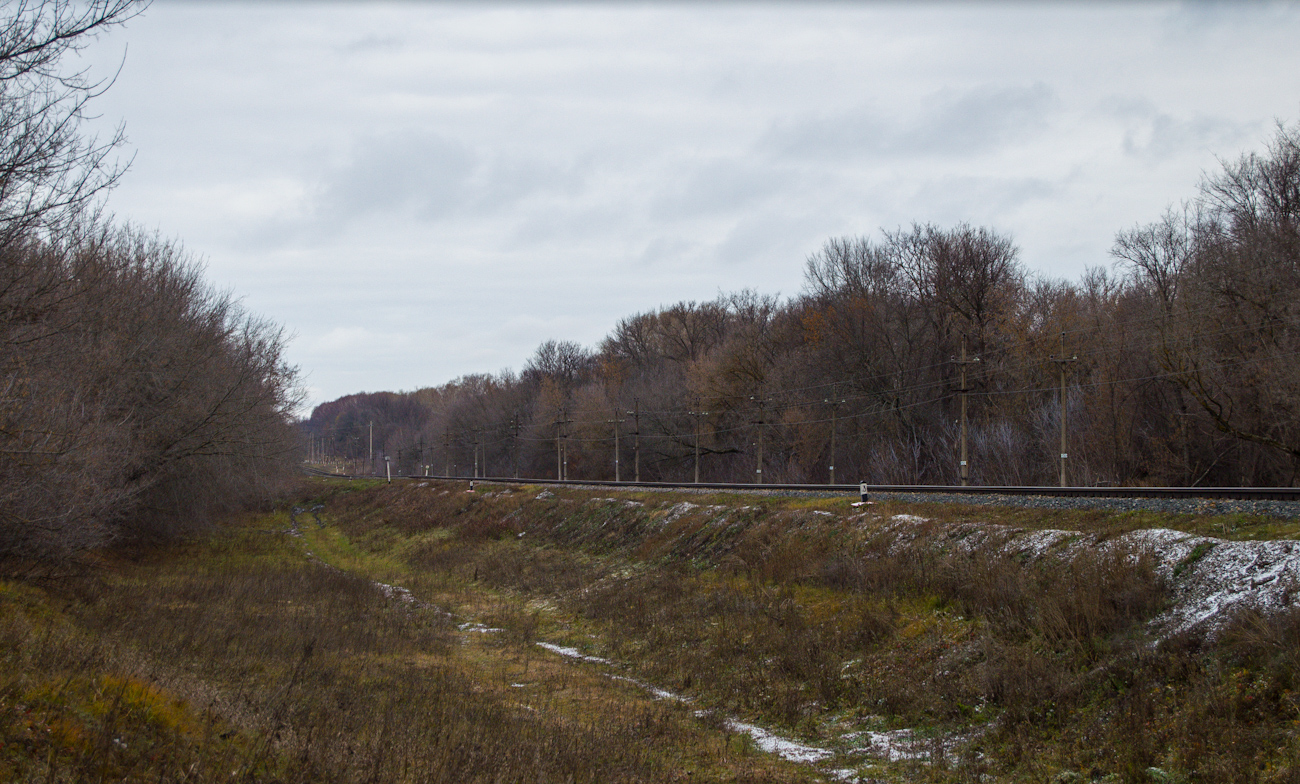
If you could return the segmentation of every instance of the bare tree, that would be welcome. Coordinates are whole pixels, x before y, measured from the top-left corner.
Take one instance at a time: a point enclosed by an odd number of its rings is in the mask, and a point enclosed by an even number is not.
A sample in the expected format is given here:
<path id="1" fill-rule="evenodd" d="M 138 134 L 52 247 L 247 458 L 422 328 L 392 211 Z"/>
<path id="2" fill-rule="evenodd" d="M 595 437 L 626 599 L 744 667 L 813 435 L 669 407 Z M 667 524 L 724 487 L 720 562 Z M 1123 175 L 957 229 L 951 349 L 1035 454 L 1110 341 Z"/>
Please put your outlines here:
<path id="1" fill-rule="evenodd" d="M 1113 253 L 1158 293 L 1163 313 L 1158 321 L 1161 365 L 1222 433 L 1269 449 L 1288 463 L 1290 469 L 1274 468 L 1275 479 L 1294 482 L 1300 463 L 1300 372 L 1294 358 L 1300 353 L 1300 308 L 1295 295 L 1300 288 L 1300 129 L 1279 126 L 1266 154 L 1250 154 L 1225 164 L 1221 172 L 1206 177 L 1188 212 L 1195 220 L 1169 213 L 1162 222 L 1120 234 Z"/>
<path id="2" fill-rule="evenodd" d="M 65 56 L 86 46 L 95 36 L 136 16 L 146 5 L 140 0 L 19 0 L 6 4 L 6 15 L 0 19 L 0 246 L 35 230 L 48 240 L 71 228 L 80 212 L 119 179 L 125 167 L 112 162 L 109 157 L 123 139 L 121 127 L 107 139 L 82 136 L 81 127 L 89 102 L 107 88 L 109 81 L 92 78 L 86 70 L 67 72 L 63 69 Z"/>
<path id="3" fill-rule="evenodd" d="M 174 245 L 132 230 L 102 228 L 55 247 L 39 242 L 5 248 L 0 271 L 0 520 L 0 558 L 53 563 L 115 538 L 166 538 L 205 525 L 217 514 L 261 498 L 293 471 L 298 442 L 289 422 L 301 398 L 295 372 L 283 359 L 285 336 L 277 326 L 243 312 L 231 297 L 214 291 L 202 281 L 202 268 Z"/>

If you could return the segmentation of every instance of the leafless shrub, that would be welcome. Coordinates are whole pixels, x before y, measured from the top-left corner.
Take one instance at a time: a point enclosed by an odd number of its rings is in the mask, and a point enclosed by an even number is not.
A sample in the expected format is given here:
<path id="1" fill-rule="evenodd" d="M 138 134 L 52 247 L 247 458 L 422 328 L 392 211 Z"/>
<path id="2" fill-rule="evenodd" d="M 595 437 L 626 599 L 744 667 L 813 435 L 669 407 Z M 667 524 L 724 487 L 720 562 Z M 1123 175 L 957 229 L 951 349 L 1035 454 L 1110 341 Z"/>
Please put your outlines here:
<path id="1" fill-rule="evenodd" d="M 202 281 L 201 267 L 173 245 L 134 231 L 100 227 L 86 230 L 75 243 L 59 249 L 43 242 L 0 248 L 0 400 L 0 450 L 7 456 L 0 469 L 0 559 L 53 563 L 113 539 L 160 539 L 199 529 L 217 515 L 267 495 L 290 475 L 295 445 L 289 422 L 298 395 L 294 370 L 283 362 L 284 335 L 277 327 L 242 312 L 231 297 L 214 292 Z"/>

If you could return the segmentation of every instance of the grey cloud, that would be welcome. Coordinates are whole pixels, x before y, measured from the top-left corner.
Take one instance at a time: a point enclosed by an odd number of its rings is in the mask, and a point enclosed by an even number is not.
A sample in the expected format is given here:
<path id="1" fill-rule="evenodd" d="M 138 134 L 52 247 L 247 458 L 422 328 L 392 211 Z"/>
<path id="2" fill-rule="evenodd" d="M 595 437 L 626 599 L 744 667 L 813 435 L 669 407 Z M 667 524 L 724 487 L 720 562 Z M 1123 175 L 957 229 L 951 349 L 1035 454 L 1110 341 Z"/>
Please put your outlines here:
<path id="1" fill-rule="evenodd" d="M 922 182 L 906 201 L 914 220 L 933 221 L 944 224 L 965 221 L 985 223 L 999 216 L 1004 218 L 1029 203 L 1059 197 L 1066 184 L 1034 178 L 945 177 Z"/>
<path id="2" fill-rule="evenodd" d="M 1218 118 L 1199 117 L 1188 120 L 1178 120 L 1166 114 L 1161 114 L 1151 119 L 1144 133 L 1130 129 L 1125 133 L 1124 146 L 1126 154 L 1155 159 L 1168 158 L 1190 149 L 1208 148 L 1218 150 L 1232 147 L 1254 135 L 1241 125 Z"/>
<path id="3" fill-rule="evenodd" d="M 991 150 L 1023 138 L 1043 127 L 1058 103 L 1054 91 L 1042 82 L 1025 87 L 984 88 L 963 92 L 946 89 L 932 94 L 913 117 L 898 118 L 874 108 L 864 107 L 842 113 L 778 124 L 765 135 L 759 146 L 772 153 L 800 157 L 851 157 L 863 155 L 967 155 Z"/>
<path id="4" fill-rule="evenodd" d="M 674 262 L 693 254 L 697 246 L 679 237 L 669 236 L 658 236 L 648 242 L 639 257 L 639 266 L 655 266 L 664 262 Z"/>
<path id="5" fill-rule="evenodd" d="M 452 216 L 495 216 L 540 193 L 572 197 L 581 193 L 585 186 L 585 169 L 579 165 L 521 156 L 488 156 L 457 140 L 435 133 L 406 133 L 362 140 L 356 144 L 350 162 L 327 175 L 318 192 L 314 214 L 327 231 L 340 229 L 351 221 L 377 214 L 396 214 L 426 223 L 435 223 Z"/>
<path id="6" fill-rule="evenodd" d="M 788 266 L 792 260 L 801 259 L 824 235 L 820 221 L 812 217 L 770 212 L 749 217 L 736 224 L 716 249 L 716 259 L 725 266 L 746 264 L 751 265 L 774 263 Z"/>
<path id="7" fill-rule="evenodd" d="M 571 196 L 581 193 L 586 183 L 587 167 L 580 164 L 564 164 L 553 161 L 519 157 L 504 157 L 493 160 L 482 174 L 481 181 L 476 183 L 477 192 L 474 197 L 473 209 L 480 212 L 495 212 L 540 193 L 554 193 Z"/>
<path id="8" fill-rule="evenodd" d="M 341 54 L 358 54 L 380 52 L 392 52 L 402 48 L 405 44 L 401 38 L 391 35 L 382 36 L 372 33 L 350 41 L 337 49 Z"/>
<path id="9" fill-rule="evenodd" d="M 1182 119 L 1162 111 L 1147 97 L 1113 96 L 1101 102 L 1098 109 L 1117 118 L 1124 127 L 1123 148 L 1126 155 L 1147 160 L 1163 160 L 1191 150 L 1211 149 L 1216 151 L 1239 146 L 1261 135 L 1261 129 L 1256 123 L 1231 121 L 1224 118 L 1201 115 Z"/>
<path id="10" fill-rule="evenodd" d="M 426 220 L 434 220 L 451 212 L 465 201 L 467 183 L 478 163 L 474 152 L 459 142 L 434 134 L 404 133 L 399 135 L 361 140 L 349 164 L 329 178 L 319 202 L 321 217 L 328 221 L 346 220 L 354 216 L 384 211 L 409 211 Z"/>
<path id="11" fill-rule="evenodd" d="M 627 212 L 619 207 L 615 198 L 594 204 L 575 202 L 567 204 L 549 204 L 522 214 L 511 230 L 505 234 L 503 246 L 512 250 L 531 246 L 571 242 L 582 244 L 600 236 L 619 236 L 626 223 Z"/>
<path id="12" fill-rule="evenodd" d="M 1165 28 L 1174 35 L 1198 36 L 1205 33 L 1222 34 L 1226 29 L 1257 29 L 1262 26 L 1292 25 L 1300 16 L 1300 8 L 1293 3 L 1259 2 L 1217 2 L 1210 0 L 1183 1 L 1169 13 Z"/>
<path id="13" fill-rule="evenodd" d="M 737 210 L 789 189 L 794 179 L 789 172 L 765 167 L 759 161 L 714 160 L 695 165 L 682 176 L 672 179 L 670 183 L 651 203 L 651 214 L 658 218 L 675 218 L 713 215 Z"/>

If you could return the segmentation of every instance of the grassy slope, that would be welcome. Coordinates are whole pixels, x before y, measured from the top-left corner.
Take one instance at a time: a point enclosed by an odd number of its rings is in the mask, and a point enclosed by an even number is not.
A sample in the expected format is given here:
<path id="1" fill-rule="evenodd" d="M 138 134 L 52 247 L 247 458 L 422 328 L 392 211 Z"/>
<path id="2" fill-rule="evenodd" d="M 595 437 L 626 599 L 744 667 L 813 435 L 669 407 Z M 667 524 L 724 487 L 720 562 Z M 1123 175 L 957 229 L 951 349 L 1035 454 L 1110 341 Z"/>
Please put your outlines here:
<path id="1" fill-rule="evenodd" d="M 880 527 L 895 512 L 929 516 L 935 529 L 957 519 L 1113 533 L 1154 525 L 1245 538 L 1296 534 L 1275 520 L 880 505 L 864 516 L 845 501 L 556 490 L 539 501 L 540 488 L 466 493 L 464 483 L 377 484 L 313 481 L 302 494 L 325 501 L 327 528 L 305 525 L 301 538 L 283 536 L 287 514 L 256 517 L 211 540 L 133 558 L 113 556 L 91 578 L 51 585 L 0 583 L 0 780 L 515 781 L 815 781 L 819 773 L 760 754 L 724 724 L 724 715 L 754 721 L 840 753 L 828 765 L 882 780 L 932 781 L 1297 781 L 1297 621 L 1249 619 L 1213 646 L 1185 638 L 1151 648 L 1142 626 L 1164 602 L 1164 587 L 1140 561 L 1098 557 L 1050 572 L 981 551 L 960 555 L 931 547 L 891 548 Z M 946 758 L 887 761 L 862 752 L 862 731 L 913 730 L 922 750 L 950 747 Z M 623 668 L 569 662 L 534 646 L 543 639 L 624 663 Z M 605 677 L 612 670 L 690 696 L 692 704 L 654 700 L 634 684 Z M 373 580 L 405 586 L 424 604 L 414 608 L 375 589 Z M 457 630 L 467 620 L 502 629 L 492 635 Z"/>
<path id="2" fill-rule="evenodd" d="M 318 531 L 314 546 L 357 572 L 340 572 L 309 559 L 302 539 L 286 536 L 287 514 L 259 516 L 210 540 L 131 557 L 119 553 L 102 563 L 93 578 L 36 584 L 0 583 L 0 781 L 557 781 L 671 781 L 691 771 L 694 780 L 776 782 L 808 780 L 805 771 L 750 751 L 698 722 L 687 706 L 648 700 L 641 690 L 535 651 L 516 635 L 462 635 L 445 607 L 414 608 L 384 596 L 364 574 L 392 576 L 393 560 L 359 552 L 333 530 Z M 466 606 L 521 613 L 515 602 L 466 591 Z"/>

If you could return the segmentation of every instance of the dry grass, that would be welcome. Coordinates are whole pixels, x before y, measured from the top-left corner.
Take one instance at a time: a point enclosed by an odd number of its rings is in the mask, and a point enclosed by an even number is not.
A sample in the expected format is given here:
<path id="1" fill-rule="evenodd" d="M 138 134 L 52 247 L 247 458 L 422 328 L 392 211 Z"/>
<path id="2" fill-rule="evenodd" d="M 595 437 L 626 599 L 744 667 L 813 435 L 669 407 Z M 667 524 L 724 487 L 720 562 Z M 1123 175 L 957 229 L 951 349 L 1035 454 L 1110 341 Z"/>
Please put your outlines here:
<path id="1" fill-rule="evenodd" d="M 374 498 L 340 498 L 334 507 L 350 536 L 375 523 L 360 511 L 382 505 L 385 523 L 417 539 L 433 529 L 448 534 L 406 551 L 411 570 L 429 580 L 470 581 L 504 595 L 544 600 L 564 622 L 551 628 L 594 653 L 631 664 L 640 678 L 693 695 L 700 703 L 831 743 L 834 728 L 856 721 L 873 727 L 906 726 L 937 734 L 965 733 L 974 739 L 944 765 L 901 764 L 872 769 L 879 775 L 941 781 L 979 780 L 980 775 L 1020 781 L 1068 780 L 1276 782 L 1295 780 L 1297 706 L 1285 618 L 1246 619 L 1219 644 L 1177 639 L 1153 647 L 1144 624 L 1163 608 L 1167 594 L 1148 555 L 1114 549 L 1084 553 L 1070 560 L 1024 561 L 1006 556 L 992 536 L 986 546 L 954 547 L 947 530 L 974 519 L 970 508 L 927 507 L 932 523 L 917 526 L 916 541 L 904 547 L 881 521 L 916 508 L 883 503 L 868 517 L 838 501 L 806 502 L 744 498 L 727 504 L 708 496 L 663 494 L 556 491 L 548 501 L 533 501 L 541 488 L 465 493 L 462 485 L 436 483 L 422 488 L 380 489 Z M 1139 527 L 1133 515 L 1087 512 L 1061 519 L 982 509 L 983 520 L 1032 528 L 1078 528 L 1109 537 Z M 1189 530 L 1215 525 L 1214 521 L 1146 515 L 1140 523 Z M 1253 715 L 1233 701 L 1243 678 L 1252 684 Z M 676 515 L 682 500 L 698 506 Z"/>
<path id="2" fill-rule="evenodd" d="M 780 765 L 757 756 L 723 765 L 724 751 L 684 707 L 648 701 L 628 686 L 587 674 L 572 676 L 573 665 L 531 657 L 537 617 L 508 602 L 499 604 L 500 615 L 519 615 L 508 635 L 462 639 L 445 607 L 414 607 L 386 597 L 369 580 L 308 561 L 296 540 L 247 529 L 221 538 L 110 564 L 94 583 L 52 590 L 6 584 L 0 606 L 0 739 L 0 779 L 22 781 L 88 780 L 346 782 L 663 781 L 689 770 L 700 780 L 797 781 Z"/>
<path id="3" fill-rule="evenodd" d="M 566 490 L 536 501 L 540 488 L 467 493 L 463 484 L 315 483 L 302 492 L 326 501 L 330 526 L 284 537 L 285 516 L 260 517 L 216 540 L 110 557 L 93 580 L 50 586 L 3 584 L 0 605 L 0 779 L 217 781 L 355 781 L 800 781 L 818 775 L 757 752 L 721 721 L 729 714 L 841 752 L 838 763 L 881 781 L 1293 782 L 1300 767 L 1300 614 L 1243 617 L 1215 643 L 1186 637 L 1153 645 L 1144 625 L 1164 605 L 1165 589 L 1142 554 L 1100 550 L 1069 560 L 1008 558 L 992 536 L 980 544 L 952 535 L 959 521 L 911 525 L 909 545 L 887 521 L 901 506 L 868 517 L 836 501 L 810 503 L 666 494 L 598 494 Z M 856 753 L 845 732 L 902 727 L 933 739 L 931 759 L 890 762 Z M 534 645 L 545 639 L 624 663 L 626 669 L 566 661 Z M 653 700 L 645 690 L 606 675 L 627 675 L 692 697 L 690 704 Z M 419 605 L 384 596 L 373 579 L 409 587 Z M 491 634 L 460 631 L 462 620 L 500 628 Z M 1093 531 L 1124 526 L 1098 517 Z M 339 570 L 306 558 L 307 548 Z"/>

